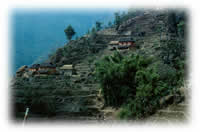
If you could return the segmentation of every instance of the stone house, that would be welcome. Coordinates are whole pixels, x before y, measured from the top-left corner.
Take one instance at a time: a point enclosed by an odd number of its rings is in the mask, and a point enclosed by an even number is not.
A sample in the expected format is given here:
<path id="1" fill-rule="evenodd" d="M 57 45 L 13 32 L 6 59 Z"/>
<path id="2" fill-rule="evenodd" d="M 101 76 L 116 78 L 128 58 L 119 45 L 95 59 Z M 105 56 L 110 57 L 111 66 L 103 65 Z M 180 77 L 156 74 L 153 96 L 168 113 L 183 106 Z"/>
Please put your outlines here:
<path id="1" fill-rule="evenodd" d="M 65 75 L 68 76 L 72 76 L 72 72 L 74 68 L 73 69 L 73 65 L 62 65 L 64 66 L 60 67 L 60 73 Z"/>
<path id="2" fill-rule="evenodd" d="M 56 66 L 51 63 L 44 63 L 40 64 L 34 64 L 27 70 L 33 75 L 47 75 L 54 74 L 58 71 L 56 71 Z"/>
<path id="3" fill-rule="evenodd" d="M 112 50 L 110 51 L 115 50 L 118 48 L 119 41 L 110 41 L 109 46 L 109 50 Z"/>
<path id="4" fill-rule="evenodd" d="M 51 63 L 44 63 L 40 64 L 40 66 L 38 70 L 38 73 L 41 74 L 55 74 L 56 72 L 56 66 Z"/>
<path id="5" fill-rule="evenodd" d="M 134 39 L 130 37 L 125 37 L 127 38 L 120 38 L 119 41 L 119 45 L 123 46 L 121 45 L 125 46 L 123 45 L 130 46 L 134 46 L 135 44 L 135 40 Z"/>
<path id="6" fill-rule="evenodd" d="M 119 43 L 118 49 L 124 50 L 122 49 L 128 49 L 132 48 L 136 46 L 135 41 L 134 39 L 130 37 L 125 37 L 127 38 L 120 38 Z"/>
<path id="7" fill-rule="evenodd" d="M 33 64 L 29 69 L 29 71 L 34 72 L 38 70 L 40 66 L 40 64 Z"/>

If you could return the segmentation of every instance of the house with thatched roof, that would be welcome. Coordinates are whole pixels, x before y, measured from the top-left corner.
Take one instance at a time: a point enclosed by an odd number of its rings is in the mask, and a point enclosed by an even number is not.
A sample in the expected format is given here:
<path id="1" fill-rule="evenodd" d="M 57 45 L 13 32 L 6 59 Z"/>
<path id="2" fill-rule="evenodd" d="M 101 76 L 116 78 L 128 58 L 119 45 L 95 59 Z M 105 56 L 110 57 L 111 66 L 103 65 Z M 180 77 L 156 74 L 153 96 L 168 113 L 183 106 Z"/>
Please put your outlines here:
<path id="1" fill-rule="evenodd" d="M 56 66 L 51 63 L 43 63 L 41 64 L 34 64 L 29 68 L 29 72 L 33 75 L 52 75 L 57 74 Z"/>
<path id="2" fill-rule="evenodd" d="M 33 64 L 29 69 L 29 71 L 34 72 L 38 70 L 40 66 L 40 64 Z"/>
<path id="3" fill-rule="evenodd" d="M 120 41 L 110 41 L 109 44 L 109 50 L 112 50 L 110 51 L 115 50 L 116 50 L 118 46 L 119 42 Z"/>
<path id="4" fill-rule="evenodd" d="M 72 75 L 72 72 L 74 68 L 73 65 L 63 65 L 63 66 L 58 69 L 60 69 L 60 73 L 65 75 L 70 76 Z"/>
<path id="5" fill-rule="evenodd" d="M 38 74 L 50 74 L 48 69 L 40 69 L 42 70 L 38 70 Z"/>
<path id="6" fill-rule="evenodd" d="M 118 45 L 119 43 L 119 41 L 111 41 L 110 40 L 109 45 Z"/>
<path id="7" fill-rule="evenodd" d="M 56 66 L 54 64 L 50 63 L 42 63 L 41 65 L 40 63 L 39 70 L 48 69 L 56 69 Z"/>
<path id="8" fill-rule="evenodd" d="M 135 40 L 133 38 L 129 37 L 124 37 L 119 39 L 119 44 L 118 48 L 119 50 L 130 49 L 136 47 Z"/>
<path id="9" fill-rule="evenodd" d="M 41 64 L 40 65 L 38 70 L 38 74 L 48 74 L 48 75 L 52 74 L 56 74 L 56 66 L 54 64 L 50 63 L 43 63 Z"/>
<path id="10" fill-rule="evenodd" d="M 119 45 L 133 46 L 135 45 L 135 40 L 133 38 L 129 37 L 122 37 L 124 38 L 120 38 L 119 41 Z"/>

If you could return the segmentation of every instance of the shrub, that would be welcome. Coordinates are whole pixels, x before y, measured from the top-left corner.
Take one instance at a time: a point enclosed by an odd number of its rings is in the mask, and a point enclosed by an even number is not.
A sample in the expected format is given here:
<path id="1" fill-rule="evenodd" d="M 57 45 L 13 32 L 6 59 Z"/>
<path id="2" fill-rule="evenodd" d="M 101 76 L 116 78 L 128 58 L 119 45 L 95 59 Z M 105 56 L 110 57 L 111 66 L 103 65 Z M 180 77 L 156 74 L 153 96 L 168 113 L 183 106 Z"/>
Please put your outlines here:
<path id="1" fill-rule="evenodd" d="M 66 36 L 69 41 L 72 39 L 72 38 L 76 33 L 71 25 L 67 25 L 69 26 L 64 30 Z"/>
<path id="2" fill-rule="evenodd" d="M 129 57 L 124 57 L 120 54 L 117 52 L 115 52 L 114 55 L 109 57 L 107 56 L 101 61 L 97 64 L 96 73 L 97 73 L 97 77 L 100 81 L 102 89 L 102 92 L 104 96 L 106 105 L 116 106 L 120 106 L 121 105 L 130 97 L 131 98 L 134 94 L 135 96 L 136 86 L 136 80 L 134 79 L 137 71 L 146 67 L 150 64 L 151 60 L 152 59 L 145 59 L 142 57 L 136 55 L 132 55 Z"/>
<path id="3" fill-rule="evenodd" d="M 43 97 L 38 97 L 37 99 L 35 98 L 31 100 L 31 104 L 30 108 L 31 106 L 31 111 L 35 113 L 46 115 L 50 116 L 55 115 L 56 106 L 55 105 L 55 101 L 53 100 L 56 100 L 52 97 L 48 97 L 42 96 Z"/>
<path id="4" fill-rule="evenodd" d="M 181 20 L 183 21 L 181 21 L 177 24 L 178 30 L 177 28 L 179 36 L 184 37 L 185 35 L 185 21 Z"/>
<path id="5" fill-rule="evenodd" d="M 132 114 L 131 115 L 130 117 L 139 118 L 145 117 L 146 116 L 154 112 L 157 107 L 158 109 L 159 105 L 159 101 L 161 98 L 162 97 L 167 94 L 168 87 L 163 82 L 159 80 L 159 75 L 152 69 L 145 69 L 137 72 L 135 77 L 137 86 L 136 88 L 136 92 L 135 96 L 133 100 L 129 100 L 127 104 L 129 104 L 123 108 L 127 111 L 128 110 L 129 110 L 128 115 Z M 120 115 L 122 114 L 119 115 L 123 118 L 127 116 L 127 115 L 124 114 Z M 122 109 L 122 113 L 124 112 Z"/>
<path id="6" fill-rule="evenodd" d="M 133 54 L 129 56 L 123 56 L 117 52 L 112 56 L 107 56 L 102 60 L 96 64 L 96 69 L 97 77 L 99 80 L 101 85 L 103 96 L 105 100 L 105 105 L 117 107 L 122 107 L 122 109 L 119 113 L 119 118 L 143 118 L 155 112 L 160 106 L 159 102 L 161 98 L 170 94 L 174 94 L 177 90 L 175 89 L 177 88 L 179 79 L 178 76 L 182 76 L 174 69 L 167 65 L 157 63 L 153 63 L 153 58 L 145 57 Z M 158 72 L 161 68 L 165 68 L 163 72 Z"/>
<path id="7" fill-rule="evenodd" d="M 55 114 L 55 100 L 56 99 L 52 98 L 51 94 L 47 93 L 49 90 L 42 88 L 44 89 L 39 89 L 36 87 L 31 86 L 27 86 L 27 88 L 25 85 L 24 94 L 24 98 L 25 100 L 24 105 L 28 107 L 30 107 L 32 113 L 42 114 L 47 115 L 51 115 Z"/>
<path id="8" fill-rule="evenodd" d="M 54 97 L 50 91 L 54 91 L 53 90 L 55 87 L 54 81 L 53 83 L 52 80 L 48 82 L 52 82 L 47 84 L 47 83 L 45 82 L 49 80 L 45 80 L 37 78 L 37 80 L 31 80 L 34 82 L 24 81 L 20 80 L 22 79 L 17 80 L 17 82 L 14 87 L 15 89 L 14 94 L 13 92 L 15 101 L 14 102 L 15 106 L 14 107 L 14 111 L 16 115 L 21 112 L 25 112 L 23 111 L 28 107 L 30 108 L 30 112 L 32 113 L 45 115 L 50 116 L 55 114 L 56 106 L 55 98 Z"/>

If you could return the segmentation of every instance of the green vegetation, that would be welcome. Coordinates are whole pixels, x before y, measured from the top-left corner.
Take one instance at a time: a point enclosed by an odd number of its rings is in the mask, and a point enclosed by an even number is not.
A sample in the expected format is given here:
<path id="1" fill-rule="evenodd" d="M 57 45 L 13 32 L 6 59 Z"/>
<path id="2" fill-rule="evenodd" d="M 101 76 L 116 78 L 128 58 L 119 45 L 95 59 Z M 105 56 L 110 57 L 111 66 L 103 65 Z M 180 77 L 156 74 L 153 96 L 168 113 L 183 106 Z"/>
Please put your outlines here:
<path id="1" fill-rule="evenodd" d="M 72 64 L 77 62 L 83 59 L 87 56 L 90 56 L 98 52 L 106 47 L 106 46 L 102 44 L 104 44 L 106 40 L 102 37 L 97 35 L 96 30 L 94 27 L 91 32 L 89 37 L 82 37 L 79 39 L 74 41 L 70 41 L 68 44 L 63 47 L 57 49 L 55 53 L 51 53 L 53 54 L 48 56 L 50 56 L 49 61 L 58 66 L 62 66 L 64 64 Z M 99 43 L 103 45 L 101 46 L 97 46 L 95 45 Z"/>
<path id="2" fill-rule="evenodd" d="M 168 18 L 168 22 L 167 20 L 169 27 L 169 32 L 174 33 L 175 33 L 180 37 L 184 37 L 186 25 L 185 24 L 187 21 L 185 14 L 186 15 L 184 12 L 180 12 L 172 11 L 170 13 L 169 11 Z"/>
<path id="3" fill-rule="evenodd" d="M 108 27 L 112 27 L 112 22 L 110 20 L 108 23 Z"/>
<path id="4" fill-rule="evenodd" d="M 97 21 L 96 22 L 96 30 L 99 31 L 102 29 L 102 23 Z"/>
<path id="5" fill-rule="evenodd" d="M 94 39 L 96 38 L 97 34 L 97 32 L 96 34 L 97 30 L 94 26 L 91 31 L 91 38 Z"/>
<path id="6" fill-rule="evenodd" d="M 170 40 L 162 42 L 161 47 L 161 51 L 160 56 L 165 64 L 169 64 L 174 67 L 176 66 L 174 65 L 176 65 L 178 61 L 185 60 L 185 47 L 184 43 L 179 40 L 175 39 L 171 40 Z"/>
<path id="7" fill-rule="evenodd" d="M 110 38 L 112 35 L 105 37 L 102 35 L 96 33 L 103 29 L 102 23 L 97 21 L 96 26 L 89 30 L 85 36 L 78 38 L 74 41 L 69 41 L 69 43 L 62 47 L 57 49 L 56 52 L 51 55 L 48 61 L 53 63 L 58 67 L 64 64 L 73 64 L 78 65 L 80 71 L 83 67 L 83 73 L 74 70 L 73 73 L 78 74 L 76 78 L 71 83 L 70 77 L 66 75 L 33 77 L 27 78 L 24 81 L 23 78 L 17 78 L 14 86 L 16 90 L 15 94 L 17 111 L 22 112 L 27 107 L 31 107 L 31 112 L 50 116 L 56 114 L 59 110 L 64 111 L 67 109 L 65 104 L 59 103 L 63 102 L 63 97 L 78 95 L 77 92 L 71 92 L 81 89 L 83 84 L 94 84 L 90 90 L 98 88 L 96 85 L 99 81 L 102 94 L 105 101 L 105 106 L 110 106 L 121 109 L 117 116 L 122 119 L 142 119 L 154 113 L 162 107 L 176 101 L 177 95 L 181 95 L 179 87 L 180 88 L 184 80 L 185 72 L 186 53 L 185 49 L 184 40 L 185 29 L 186 23 L 182 15 L 173 13 L 169 13 L 161 20 L 167 20 L 166 25 L 167 38 L 161 40 L 161 36 L 164 29 L 162 24 L 154 27 L 152 35 L 141 38 L 146 32 L 146 30 L 140 30 L 144 28 L 136 24 L 134 27 L 138 35 L 141 39 L 140 42 L 136 41 L 136 49 L 127 51 L 126 53 L 120 54 L 119 52 L 115 52 L 109 56 L 104 56 L 106 54 L 112 52 L 103 51 L 111 40 L 117 39 L 116 37 Z M 129 10 L 127 13 L 123 12 L 121 15 L 120 12 L 115 13 L 115 20 L 113 24 L 109 22 L 109 27 L 115 27 L 117 31 L 121 23 L 129 19 L 144 13 L 144 11 L 134 10 Z M 65 33 L 68 40 L 71 40 L 75 33 L 74 29 L 70 25 L 65 29 Z M 169 102 L 162 99 L 169 96 L 173 98 Z M 76 105 L 73 100 L 64 100 L 65 101 L 70 101 L 66 103 Z M 160 32 L 160 39 L 156 35 Z M 155 19 L 160 21 L 160 16 Z M 100 60 L 98 58 L 104 57 L 104 58 Z M 181 19 L 177 19 L 179 15 Z M 143 19 L 148 22 L 148 19 Z M 80 99 L 80 102 L 85 100 Z M 120 30 L 124 28 L 123 25 Z M 127 28 L 133 28 L 131 26 Z M 119 34 L 122 31 L 118 31 Z"/>
<path id="8" fill-rule="evenodd" d="M 118 29 L 121 22 L 120 18 L 120 14 L 121 13 L 117 12 L 113 15 L 115 15 L 115 18 L 114 23 L 116 27 L 116 31 Z"/>
<path id="9" fill-rule="evenodd" d="M 118 29 L 120 25 L 120 23 L 121 25 L 123 21 L 124 22 L 131 18 L 141 15 L 144 13 L 144 10 L 140 9 L 129 9 L 127 13 L 125 12 L 120 13 L 119 11 L 114 13 L 115 18 L 114 22 L 115 28 L 117 31 Z"/>
<path id="10" fill-rule="evenodd" d="M 169 32 L 172 33 L 177 33 L 177 29 L 176 31 L 177 27 L 176 20 L 176 13 L 174 12 L 170 12 L 168 15 L 168 20 L 167 20 L 169 27 Z"/>
<path id="11" fill-rule="evenodd" d="M 70 95 L 69 90 L 70 89 L 63 89 L 63 87 L 67 87 L 72 88 L 71 83 L 70 85 L 69 79 L 65 78 L 57 80 L 52 76 L 51 76 L 44 77 L 36 77 L 32 78 L 31 82 L 28 80 L 21 78 L 16 79 L 15 87 L 16 89 L 13 94 L 14 94 L 15 110 L 14 109 L 15 114 L 19 113 L 20 112 L 24 112 L 27 107 L 31 108 L 30 109 L 30 114 L 33 114 L 31 113 L 47 116 L 55 116 L 58 103 L 57 101 L 56 103 L 56 97 L 58 94 L 60 98 L 62 96 L 66 96 Z"/>
<path id="12" fill-rule="evenodd" d="M 66 36 L 69 41 L 70 41 L 75 34 L 76 33 L 71 25 L 69 25 L 64 31 Z"/>
<path id="13" fill-rule="evenodd" d="M 185 21 L 181 20 L 183 21 L 181 21 L 177 24 L 178 30 L 178 32 L 179 36 L 184 37 L 185 35 Z"/>
<path id="14" fill-rule="evenodd" d="M 108 56 L 104 57 L 101 61 L 96 64 L 96 69 L 97 77 L 99 80 L 101 85 L 102 91 L 105 101 L 105 105 L 110 106 L 117 107 L 121 107 L 122 109 L 119 114 L 119 118 L 141 118 L 145 117 L 150 114 L 154 113 L 160 106 L 159 102 L 161 98 L 170 94 L 175 94 L 179 85 L 180 75 L 175 69 L 167 65 L 160 63 L 162 62 L 153 63 L 155 60 L 152 58 L 132 54 L 128 56 L 123 56 L 117 52 L 112 56 Z M 163 72 L 159 69 L 165 68 Z"/>

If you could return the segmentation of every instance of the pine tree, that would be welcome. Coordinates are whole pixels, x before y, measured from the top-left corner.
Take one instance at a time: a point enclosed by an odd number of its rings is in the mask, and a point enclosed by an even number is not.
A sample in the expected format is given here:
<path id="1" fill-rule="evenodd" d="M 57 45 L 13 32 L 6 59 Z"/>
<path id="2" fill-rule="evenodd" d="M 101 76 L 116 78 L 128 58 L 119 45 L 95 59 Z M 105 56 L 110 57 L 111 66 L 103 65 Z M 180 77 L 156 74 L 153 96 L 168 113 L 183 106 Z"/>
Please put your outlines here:
<path id="1" fill-rule="evenodd" d="M 102 25 L 101 27 L 102 23 L 97 21 L 96 22 L 96 30 L 98 31 L 102 29 Z"/>
<path id="2" fill-rule="evenodd" d="M 121 21 L 120 18 L 121 20 L 120 14 L 121 13 L 117 12 L 113 15 L 115 15 L 115 18 L 114 23 L 116 27 L 116 31 L 118 29 Z"/>
<path id="3" fill-rule="evenodd" d="M 71 25 L 69 25 L 64 31 L 66 36 L 69 41 L 72 39 L 72 38 L 76 33 Z"/>

